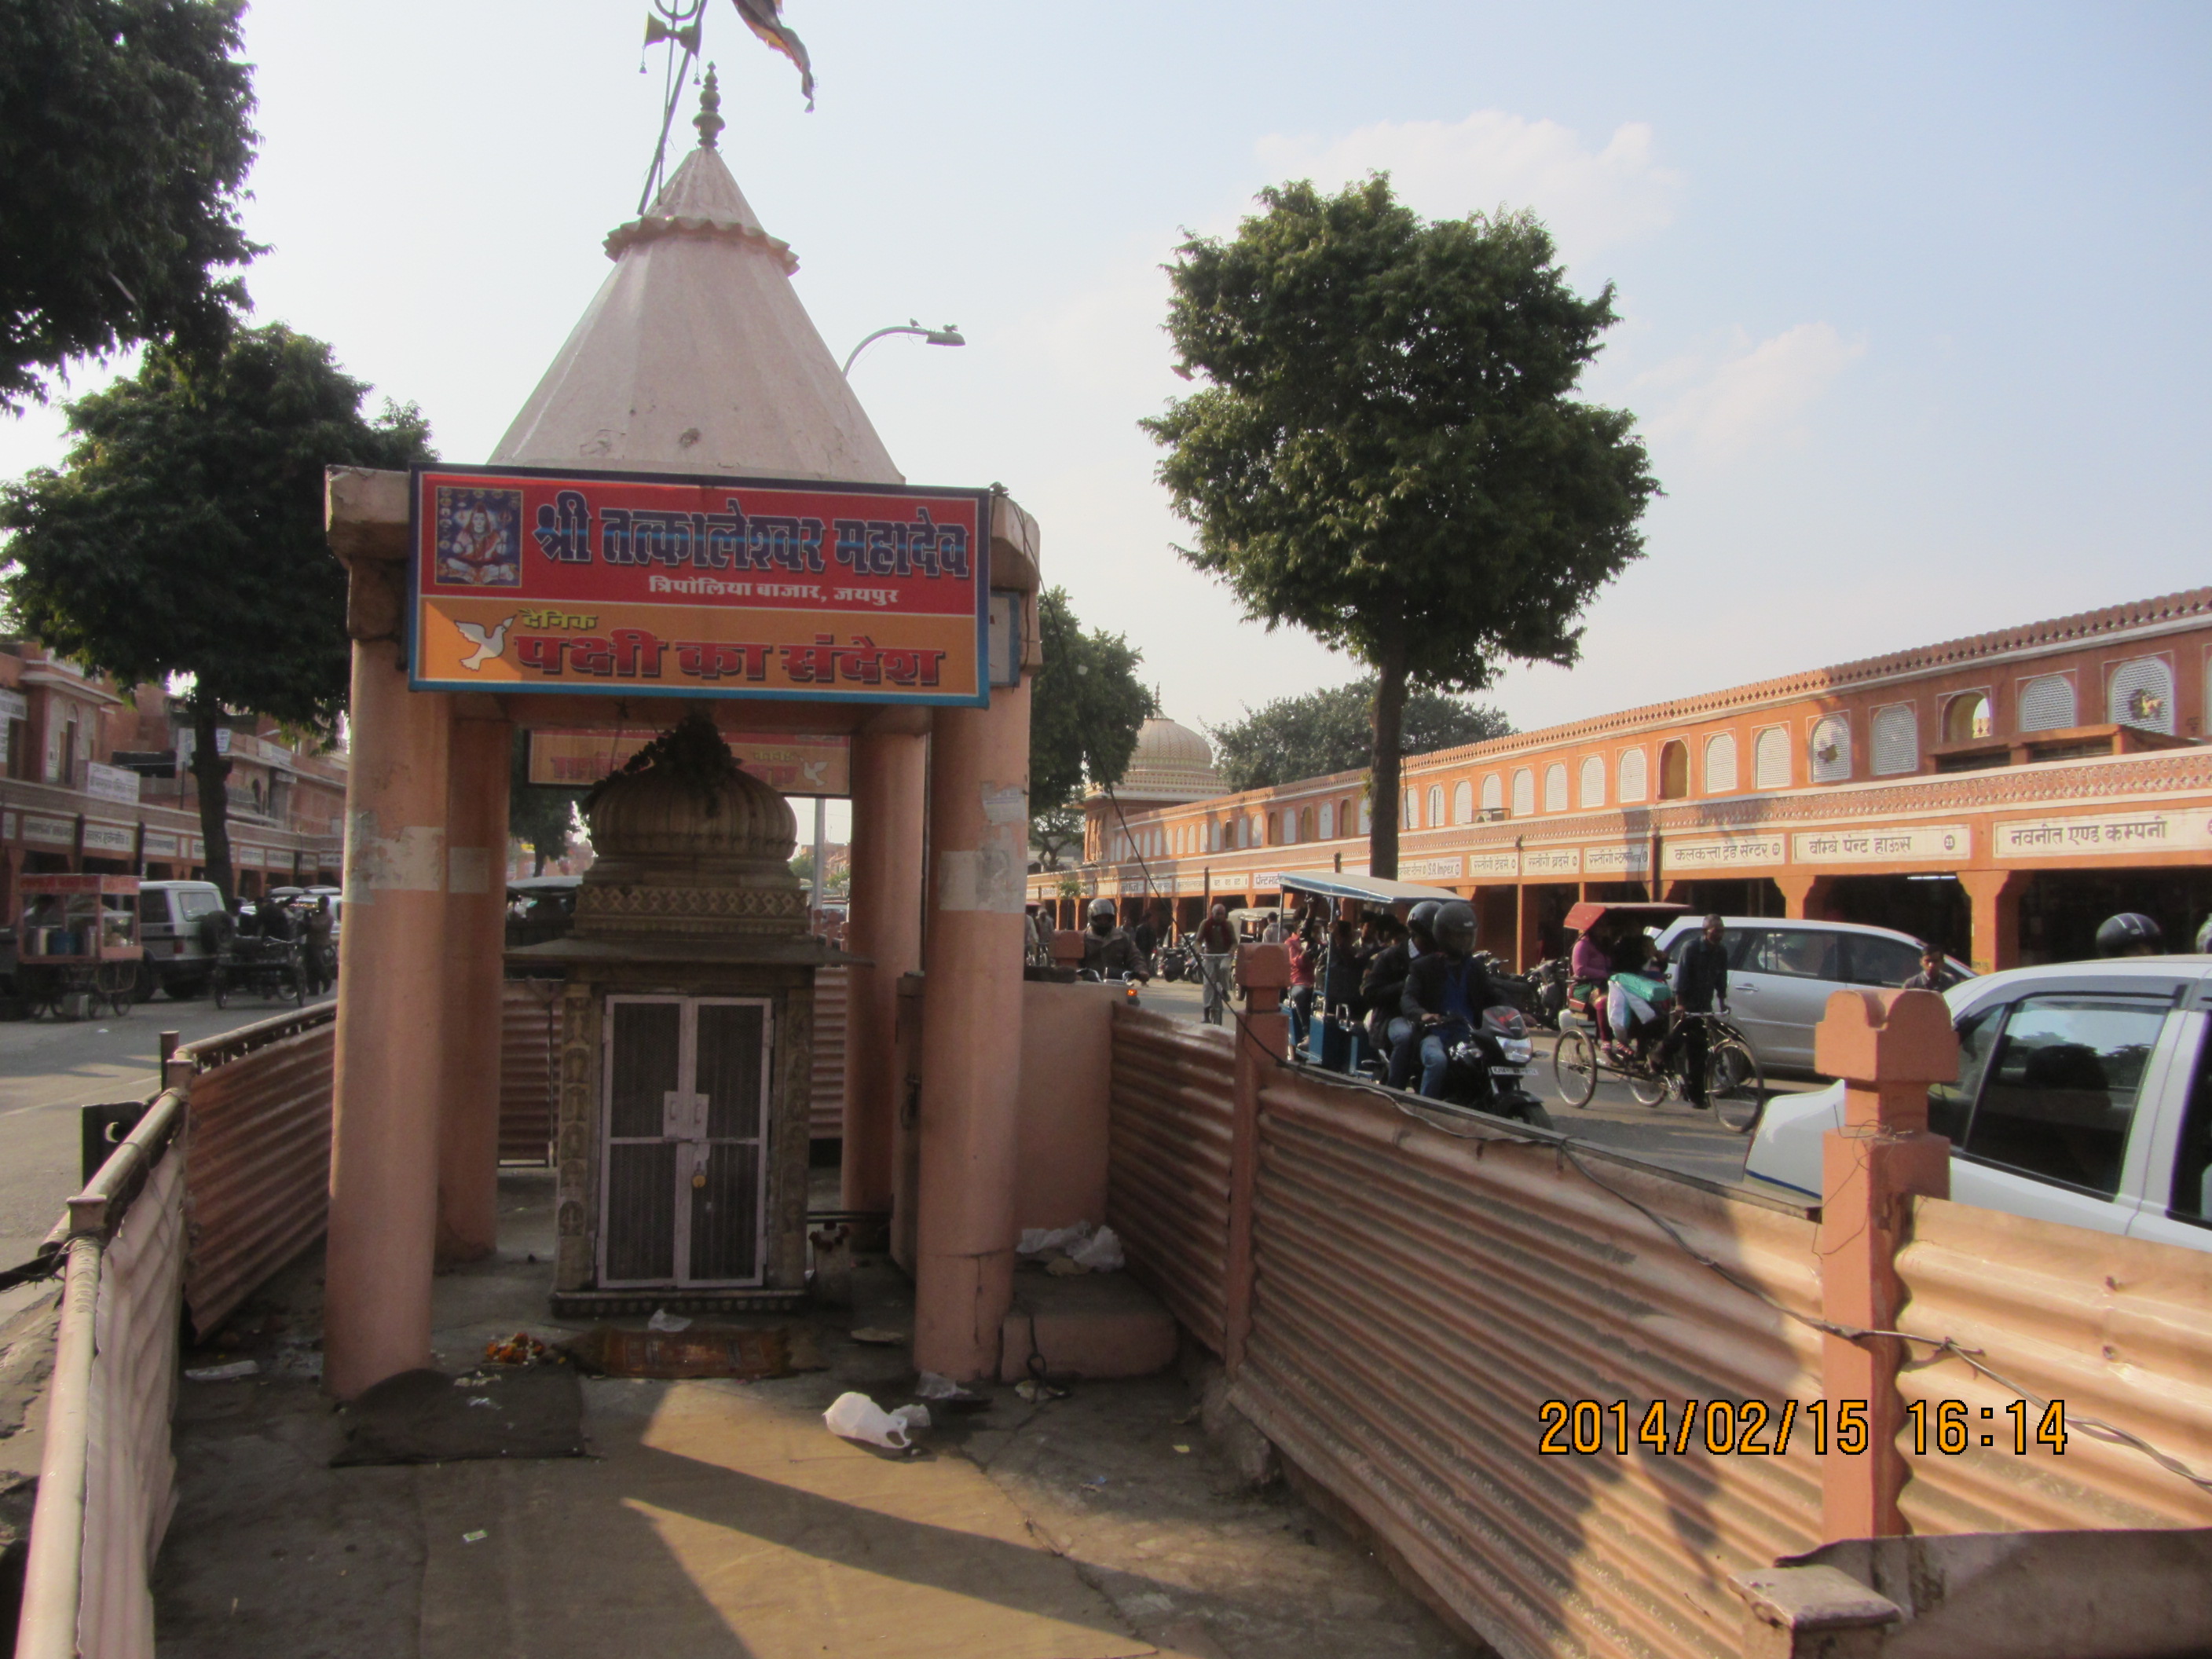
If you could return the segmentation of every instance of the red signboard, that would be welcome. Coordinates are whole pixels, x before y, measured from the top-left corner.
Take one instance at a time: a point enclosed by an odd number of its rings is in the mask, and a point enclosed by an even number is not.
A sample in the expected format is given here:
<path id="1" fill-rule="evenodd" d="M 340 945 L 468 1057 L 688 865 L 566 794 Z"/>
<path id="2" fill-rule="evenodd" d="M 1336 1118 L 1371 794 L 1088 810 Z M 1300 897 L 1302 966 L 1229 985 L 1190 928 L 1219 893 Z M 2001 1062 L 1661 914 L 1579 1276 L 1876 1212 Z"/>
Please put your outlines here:
<path id="1" fill-rule="evenodd" d="M 989 492 L 845 483 L 419 465 L 414 469 L 410 684 L 415 689 L 985 705 Z"/>

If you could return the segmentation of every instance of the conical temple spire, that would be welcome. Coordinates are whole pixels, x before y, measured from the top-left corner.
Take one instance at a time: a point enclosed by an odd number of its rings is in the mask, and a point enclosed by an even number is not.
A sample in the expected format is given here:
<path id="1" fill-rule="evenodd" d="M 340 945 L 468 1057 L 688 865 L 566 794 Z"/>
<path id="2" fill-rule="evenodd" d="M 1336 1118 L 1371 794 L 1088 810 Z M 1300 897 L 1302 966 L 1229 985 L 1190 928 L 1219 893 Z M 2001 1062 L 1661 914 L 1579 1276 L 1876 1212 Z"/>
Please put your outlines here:
<path id="1" fill-rule="evenodd" d="M 904 481 L 790 284 L 798 264 L 787 244 L 766 232 L 718 152 L 720 92 L 710 66 L 695 123 L 701 139 L 641 217 L 616 228 L 605 242 L 614 269 L 491 458 L 494 464 L 659 471 L 880 483 Z"/>

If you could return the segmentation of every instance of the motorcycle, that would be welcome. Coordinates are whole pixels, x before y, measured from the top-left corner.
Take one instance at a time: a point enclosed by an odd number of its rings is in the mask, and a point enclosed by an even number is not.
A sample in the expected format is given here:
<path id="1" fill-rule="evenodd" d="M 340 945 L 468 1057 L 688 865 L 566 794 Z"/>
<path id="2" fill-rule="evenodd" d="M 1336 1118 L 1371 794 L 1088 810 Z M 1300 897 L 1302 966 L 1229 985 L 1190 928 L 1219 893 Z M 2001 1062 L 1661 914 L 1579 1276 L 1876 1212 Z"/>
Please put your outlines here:
<path id="1" fill-rule="evenodd" d="M 1133 1006 L 1138 1004 L 1140 989 L 1144 981 L 1135 972 L 1123 972 L 1113 981 L 1122 986 L 1125 1001 Z M 1108 982 L 1097 969 L 1085 969 L 1079 975 L 1081 981 L 1092 983 Z"/>
<path id="2" fill-rule="evenodd" d="M 1534 973 L 1534 1006 L 1526 1011 L 1536 1023 L 1551 1030 L 1559 1030 L 1568 998 L 1571 978 L 1569 957 L 1559 957 L 1540 963 Z"/>
<path id="3" fill-rule="evenodd" d="M 1200 969 L 1194 948 L 1188 938 L 1182 941 L 1163 947 L 1156 958 L 1159 975 L 1170 982 L 1181 982 L 1186 979 L 1195 983 L 1200 978 Z"/>
<path id="4" fill-rule="evenodd" d="M 1553 1127 L 1551 1118 L 1526 1084 L 1534 1068 L 1534 1048 L 1524 1018 L 1518 1009 L 1502 1005 L 1486 1009 L 1480 1025 L 1464 1029 L 1449 1048 L 1442 1098 L 1448 1103 L 1548 1129 Z"/>

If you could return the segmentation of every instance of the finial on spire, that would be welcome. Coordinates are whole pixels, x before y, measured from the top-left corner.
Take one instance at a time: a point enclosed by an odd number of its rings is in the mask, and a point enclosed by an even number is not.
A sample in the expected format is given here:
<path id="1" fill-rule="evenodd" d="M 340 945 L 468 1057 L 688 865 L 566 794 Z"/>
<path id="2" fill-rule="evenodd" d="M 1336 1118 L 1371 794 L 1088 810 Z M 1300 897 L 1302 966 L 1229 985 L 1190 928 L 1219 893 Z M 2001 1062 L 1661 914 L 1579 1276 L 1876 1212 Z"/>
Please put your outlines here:
<path id="1" fill-rule="evenodd" d="M 720 101 L 714 65 L 710 63 L 708 67 L 700 102 L 700 112 L 692 123 L 700 133 L 700 148 L 710 150 L 717 149 L 718 136 L 726 125 L 719 113 Z"/>

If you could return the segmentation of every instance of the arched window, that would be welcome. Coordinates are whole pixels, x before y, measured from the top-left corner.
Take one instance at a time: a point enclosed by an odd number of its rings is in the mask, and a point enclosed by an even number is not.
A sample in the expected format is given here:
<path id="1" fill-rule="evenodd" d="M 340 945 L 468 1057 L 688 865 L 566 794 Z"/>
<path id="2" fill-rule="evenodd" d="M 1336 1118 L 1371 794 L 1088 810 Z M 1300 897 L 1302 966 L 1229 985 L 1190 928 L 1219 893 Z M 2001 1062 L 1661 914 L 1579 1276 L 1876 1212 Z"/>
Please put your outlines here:
<path id="1" fill-rule="evenodd" d="M 1504 811 L 1503 781 L 1501 775 L 1493 773 L 1485 776 L 1482 785 L 1481 799 L 1482 809 L 1486 813 L 1495 813 Z"/>
<path id="2" fill-rule="evenodd" d="M 1790 750 L 1786 729 L 1778 726 L 1766 728 L 1759 733 L 1754 743 L 1754 787 L 1761 790 L 1782 789 L 1790 787 Z"/>
<path id="3" fill-rule="evenodd" d="M 1318 838 L 1324 841 L 1334 838 L 1334 816 L 1333 805 L 1324 802 L 1318 809 Z"/>
<path id="4" fill-rule="evenodd" d="M 1473 823 L 1474 820 L 1474 786 L 1462 777 L 1459 781 L 1452 786 L 1452 823 Z"/>
<path id="5" fill-rule="evenodd" d="M 1348 798 L 1340 801 L 1337 816 L 1337 833 L 1340 837 L 1349 837 L 1353 832 L 1354 811 L 1352 801 Z"/>
<path id="6" fill-rule="evenodd" d="M 1246 846 L 1249 848 L 1261 844 L 1262 819 L 1256 812 L 1246 820 Z"/>
<path id="7" fill-rule="evenodd" d="M 1267 815 L 1267 845 L 1282 845 L 1281 820 L 1279 813 L 1271 812 Z"/>
<path id="8" fill-rule="evenodd" d="M 1426 805 L 1427 823 L 1430 828 L 1441 827 L 1444 822 L 1443 792 L 1441 785 L 1433 785 L 1428 790 Z"/>
<path id="9" fill-rule="evenodd" d="M 1602 757 L 1591 755 L 1584 759 L 1580 769 L 1579 793 L 1579 805 L 1585 810 L 1601 807 L 1605 804 L 1606 769 Z"/>
<path id="10" fill-rule="evenodd" d="M 1567 771 L 1564 763 L 1554 762 L 1546 769 L 1544 788 L 1545 809 L 1548 813 L 1567 811 L 1569 804 L 1569 792 Z"/>
<path id="11" fill-rule="evenodd" d="M 1302 842 L 1310 842 L 1316 839 L 1316 815 L 1314 807 L 1309 806 L 1301 810 L 1299 817 L 1299 837 Z"/>
<path id="12" fill-rule="evenodd" d="M 1659 798 L 1663 800 L 1686 799 L 1689 793 L 1689 766 L 1687 744 L 1680 740 L 1670 740 L 1662 745 L 1660 756 Z"/>
<path id="13" fill-rule="evenodd" d="M 1643 803 L 1647 798 L 1646 761 L 1644 752 L 1638 748 L 1622 751 L 1619 759 L 1617 799 L 1620 804 Z"/>
<path id="14" fill-rule="evenodd" d="M 1534 812 L 1534 774 L 1530 768 L 1520 768 L 1514 772 L 1512 781 L 1512 816 L 1518 817 L 1533 816 Z"/>
<path id="15" fill-rule="evenodd" d="M 1403 793 L 1401 805 L 1401 827 L 1404 829 L 1414 829 L 1419 827 L 1419 805 L 1416 792 L 1408 787 Z"/>
<path id="16" fill-rule="evenodd" d="M 2019 729 L 2024 732 L 2068 728 L 2076 725 L 2075 688 L 2072 679 L 2064 674 L 2051 674 L 2028 681 L 2022 686 L 2020 695 Z"/>
<path id="17" fill-rule="evenodd" d="M 1847 781 L 1852 775 L 1851 734 L 1848 718 L 1841 714 L 1832 714 L 1820 718 L 1813 726 L 1809 743 L 1811 781 L 1817 784 Z"/>
<path id="18" fill-rule="evenodd" d="M 2108 721 L 2172 734 L 2175 729 L 2172 675 L 2168 664 L 2160 657 L 2147 657 L 2124 663 L 2113 671 L 2108 697 Z"/>
<path id="19" fill-rule="evenodd" d="M 1720 733 L 1707 738 L 1704 749 L 1704 772 L 1705 793 L 1732 793 L 1737 787 L 1737 758 L 1735 740 L 1733 733 Z"/>
<path id="20" fill-rule="evenodd" d="M 1966 743 L 1992 737 L 1994 726 L 1991 702 L 1986 693 L 1978 690 L 1958 694 L 1945 702 L 1943 714 L 1943 742 L 1948 744 Z"/>
<path id="21" fill-rule="evenodd" d="M 1917 771 L 1919 757 L 1916 708 L 1901 703 L 1876 711 L 1870 725 L 1871 769 L 1876 775 L 1891 775 Z"/>
<path id="22" fill-rule="evenodd" d="M 1372 812 L 1371 801 L 1364 797 L 1360 802 L 1358 811 L 1358 835 L 1364 836 L 1370 834 L 1372 830 Z"/>

